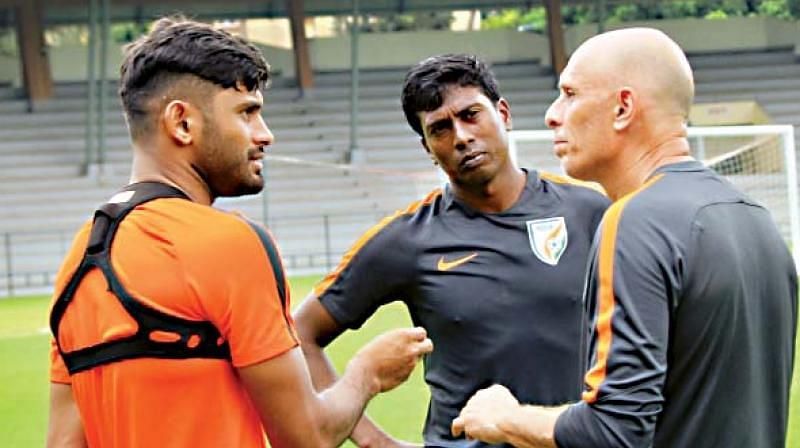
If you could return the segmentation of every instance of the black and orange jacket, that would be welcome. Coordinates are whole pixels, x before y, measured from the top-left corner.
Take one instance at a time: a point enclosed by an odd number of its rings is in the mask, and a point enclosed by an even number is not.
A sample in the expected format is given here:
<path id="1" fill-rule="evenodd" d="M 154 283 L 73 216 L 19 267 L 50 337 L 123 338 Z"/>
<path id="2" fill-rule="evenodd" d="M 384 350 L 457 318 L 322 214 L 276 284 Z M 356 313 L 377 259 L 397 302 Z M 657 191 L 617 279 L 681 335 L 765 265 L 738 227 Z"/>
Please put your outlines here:
<path id="1" fill-rule="evenodd" d="M 555 436 L 559 447 L 784 447 L 796 323 L 797 274 L 793 260 L 768 211 L 698 162 L 685 162 L 661 167 L 641 188 L 615 202 L 607 211 L 594 245 L 585 300 L 591 321 L 589 364 L 582 401 L 568 409 L 557 421 Z"/>

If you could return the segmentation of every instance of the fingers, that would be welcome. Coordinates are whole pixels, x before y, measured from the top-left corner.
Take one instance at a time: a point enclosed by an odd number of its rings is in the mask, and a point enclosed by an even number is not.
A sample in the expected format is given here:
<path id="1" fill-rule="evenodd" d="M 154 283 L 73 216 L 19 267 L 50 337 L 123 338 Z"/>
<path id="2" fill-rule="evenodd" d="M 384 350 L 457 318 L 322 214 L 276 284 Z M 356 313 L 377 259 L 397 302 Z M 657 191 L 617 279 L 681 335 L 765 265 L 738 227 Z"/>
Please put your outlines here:
<path id="1" fill-rule="evenodd" d="M 412 340 L 419 342 L 413 346 L 416 351 L 416 356 L 422 356 L 429 353 L 433 351 L 433 344 L 430 338 L 427 337 L 427 333 L 425 329 L 421 327 L 414 327 L 416 328 L 407 329 Z"/>
<path id="2" fill-rule="evenodd" d="M 361 349 L 352 362 L 365 367 L 366 371 L 370 373 L 379 385 L 379 391 L 386 391 L 394 388 L 406 380 L 422 357 L 433 350 L 433 343 L 427 336 L 426 331 L 422 328 L 404 328 L 389 331 L 377 337 L 366 346 Z"/>
<path id="3" fill-rule="evenodd" d="M 427 333 L 425 329 L 421 327 L 415 327 L 413 328 L 407 328 L 399 329 L 400 332 L 404 332 L 413 340 L 421 341 L 427 338 Z"/>
<path id="4" fill-rule="evenodd" d="M 451 432 L 454 437 L 459 437 L 464 431 L 464 427 L 465 423 L 463 417 L 459 416 L 452 421 L 451 428 Z"/>
<path id="5" fill-rule="evenodd" d="M 433 349 L 433 342 L 427 337 L 427 333 L 423 327 L 416 327 L 414 328 L 403 328 L 390 331 L 384 334 L 383 337 L 392 340 L 398 340 L 407 345 L 410 355 L 417 357 L 420 357 L 431 352 Z"/>
<path id="6" fill-rule="evenodd" d="M 416 348 L 417 350 L 417 355 L 420 357 L 433 351 L 433 343 L 429 338 L 425 338 L 424 340 L 417 344 Z"/>

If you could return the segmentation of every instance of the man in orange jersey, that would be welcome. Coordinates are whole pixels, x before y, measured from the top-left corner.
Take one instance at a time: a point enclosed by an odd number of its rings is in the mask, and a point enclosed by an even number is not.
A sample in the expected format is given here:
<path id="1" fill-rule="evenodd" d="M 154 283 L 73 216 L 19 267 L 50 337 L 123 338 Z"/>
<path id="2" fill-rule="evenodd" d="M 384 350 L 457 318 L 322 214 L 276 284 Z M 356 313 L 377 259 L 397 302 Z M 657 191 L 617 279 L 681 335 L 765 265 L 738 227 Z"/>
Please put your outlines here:
<path id="1" fill-rule="evenodd" d="M 560 78 L 560 94 L 546 113 L 546 122 L 555 132 L 555 150 L 568 174 L 602 184 L 614 202 L 606 213 L 594 243 L 584 300 L 591 319 L 589 366 L 581 401 L 567 406 L 548 408 L 520 404 L 504 386 L 496 385 L 476 393 L 453 423 L 453 432 L 492 443 L 509 443 L 519 447 L 784 447 L 797 315 L 797 272 L 790 254 L 768 211 L 691 156 L 685 128 L 695 89 L 690 65 L 677 43 L 655 29 L 636 28 L 609 32 L 589 39 L 575 51 Z"/>
<path id="2" fill-rule="evenodd" d="M 296 312 L 298 328 L 315 384 L 324 388 L 336 378 L 321 348 L 347 328 L 357 329 L 379 306 L 402 299 L 415 323 L 426 328 L 437 350 L 425 359 L 425 378 L 432 393 L 423 435 L 426 446 L 470 448 L 486 445 L 450 434 L 450 424 L 474 391 L 493 383 L 506 383 L 520 400 L 546 405 L 577 399 L 580 394 L 583 329 L 582 285 L 592 236 L 609 201 L 602 193 L 553 174 L 518 168 L 509 157 L 508 134 L 512 124 L 510 107 L 487 65 L 472 55 L 442 55 L 423 60 L 407 73 L 401 101 L 410 127 L 421 137 L 421 145 L 451 180 L 448 185 L 373 227 L 356 243 L 337 268 L 322 281 Z M 365 418 L 350 438 L 362 445 L 403 444 L 392 440 Z"/>
<path id="3" fill-rule="evenodd" d="M 148 34 L 127 48 L 121 71 L 120 93 L 134 148 L 131 183 L 96 211 L 94 221 L 81 228 L 58 275 L 52 309 L 51 394 L 48 446 L 147 447 L 265 447 L 268 439 L 273 447 L 336 447 L 351 431 L 369 398 L 406 380 L 418 359 L 433 348 L 423 329 L 403 329 L 379 337 L 355 355 L 341 381 L 318 393 L 313 388 L 289 312 L 289 293 L 277 252 L 266 230 L 238 216 L 209 207 L 216 197 L 257 193 L 264 187 L 261 173 L 264 148 L 274 140 L 261 115 L 262 89 L 269 77 L 269 68 L 257 48 L 241 39 L 197 22 L 161 19 Z"/>

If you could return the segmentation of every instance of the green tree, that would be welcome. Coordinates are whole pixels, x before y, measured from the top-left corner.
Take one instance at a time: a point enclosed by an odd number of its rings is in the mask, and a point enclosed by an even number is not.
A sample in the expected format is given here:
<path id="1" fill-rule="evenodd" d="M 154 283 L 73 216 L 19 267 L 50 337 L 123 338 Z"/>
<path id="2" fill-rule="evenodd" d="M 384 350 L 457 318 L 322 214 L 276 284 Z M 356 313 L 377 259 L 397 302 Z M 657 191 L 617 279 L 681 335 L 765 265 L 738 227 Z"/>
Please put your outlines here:
<path id="1" fill-rule="evenodd" d="M 383 16 L 369 16 L 366 20 L 362 20 L 360 28 L 362 32 L 389 32 L 419 30 L 441 30 L 448 29 L 453 20 L 452 14 L 448 11 L 442 12 L 435 11 L 433 12 L 417 12 L 405 14 L 391 14 Z"/>
<path id="2" fill-rule="evenodd" d="M 791 19 L 800 18 L 800 0 L 677 0 L 673 1 L 644 0 L 636 2 L 629 2 L 608 7 L 604 15 L 608 23 L 619 23 L 644 20 L 677 19 L 690 17 L 703 18 L 711 20 L 743 16 L 764 16 Z M 546 12 L 544 6 L 527 10 L 519 9 L 500 9 L 484 12 L 482 24 L 483 29 L 510 28 L 541 31 L 546 29 Z M 584 4 L 570 4 L 562 6 L 562 20 L 565 25 L 596 23 L 599 15 L 595 4 L 588 3 Z"/>
<path id="3" fill-rule="evenodd" d="M 546 28 L 546 11 L 544 7 L 536 7 L 525 10 L 516 8 L 512 9 L 495 10 L 487 12 L 483 15 L 481 27 L 484 29 L 497 29 L 510 28 L 521 29 L 526 31 L 543 32 Z"/>
<path id="4" fill-rule="evenodd" d="M 515 8 L 516 9 L 511 9 L 495 10 L 487 12 L 482 18 L 481 27 L 483 29 L 495 29 L 516 28 L 519 24 L 521 16 L 520 10 Z"/>
<path id="5" fill-rule="evenodd" d="M 789 3 L 795 3 L 795 10 L 797 9 L 797 3 L 800 3 L 800 2 L 785 0 L 764 0 L 758 7 L 758 11 L 759 15 L 776 17 L 785 19 L 789 19 L 793 17 L 793 13 L 798 11 L 793 11 L 792 5 Z"/>

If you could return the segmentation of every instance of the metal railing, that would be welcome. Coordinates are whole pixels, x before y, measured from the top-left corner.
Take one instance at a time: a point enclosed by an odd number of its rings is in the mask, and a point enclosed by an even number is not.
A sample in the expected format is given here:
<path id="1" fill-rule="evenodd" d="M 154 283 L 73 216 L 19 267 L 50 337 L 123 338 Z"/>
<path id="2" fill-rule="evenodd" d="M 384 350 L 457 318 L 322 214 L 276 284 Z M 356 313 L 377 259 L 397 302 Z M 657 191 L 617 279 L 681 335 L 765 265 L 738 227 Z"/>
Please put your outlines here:
<path id="1" fill-rule="evenodd" d="M 280 247 L 284 267 L 289 274 L 300 274 L 323 273 L 331 270 L 358 236 L 389 213 L 375 210 L 344 214 L 338 213 L 270 218 L 268 226 Z M 76 229 L 59 229 L 43 231 L 17 231 L 0 233 L 3 260 L 0 266 L 0 298 L 19 295 L 51 293 L 58 270 L 72 243 Z"/>

